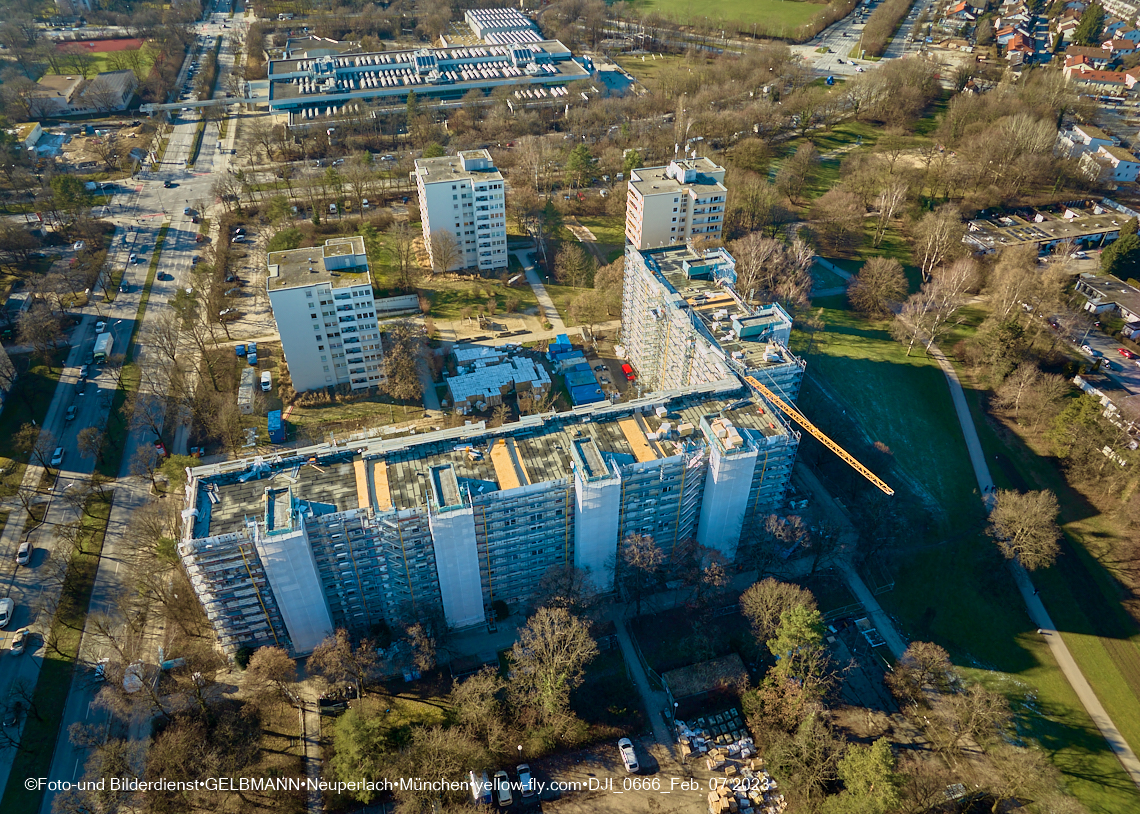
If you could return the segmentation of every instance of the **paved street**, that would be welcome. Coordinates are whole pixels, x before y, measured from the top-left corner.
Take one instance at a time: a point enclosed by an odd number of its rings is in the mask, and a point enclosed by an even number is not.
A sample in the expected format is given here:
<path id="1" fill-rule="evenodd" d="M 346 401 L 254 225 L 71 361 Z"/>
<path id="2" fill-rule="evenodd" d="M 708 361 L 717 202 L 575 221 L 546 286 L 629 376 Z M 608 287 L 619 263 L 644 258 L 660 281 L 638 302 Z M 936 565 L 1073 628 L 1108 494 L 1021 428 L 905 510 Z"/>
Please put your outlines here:
<path id="1" fill-rule="evenodd" d="M 16 629 L 29 625 L 37 635 L 24 656 L 0 655 L 0 704 L 11 701 L 17 684 L 33 687 L 43 658 L 43 636 L 49 628 L 58 584 L 44 579 L 56 558 L 67 554 L 57 550 L 51 529 L 74 519 L 76 514 L 59 496 L 93 471 L 94 459 L 78 453 L 76 435 L 87 426 L 105 426 L 116 386 L 111 374 L 90 364 L 88 381 L 80 383 L 80 366 L 90 361 L 97 320 L 106 320 L 114 341 L 114 353 L 124 353 L 132 331 L 161 225 L 169 226 L 145 314 L 161 311 L 180 285 L 187 285 L 192 259 L 200 246 L 195 241 L 198 228 L 184 209 L 204 210 L 215 204 L 211 186 L 215 174 L 227 171 L 236 128 L 231 126 L 222 150 L 217 149 L 217 125 L 208 125 L 195 168 L 185 169 L 197 125 L 197 114 L 184 114 L 174 121 L 163 161 L 156 171 L 146 170 L 123 184 L 105 214 L 117 227 L 108 254 L 108 269 L 124 268 L 128 291 L 107 302 L 97 290 L 70 337 L 71 351 L 43 425 L 65 452 L 60 478 L 41 498 L 50 502 L 45 524 L 29 533 L 36 550 L 28 567 L 15 568 L 15 551 L 23 538 L 25 512 L 16 505 L 0 539 L 0 557 L 4 557 L 3 591 L 17 603 L 13 621 L 0 637 L 0 649 L 6 650 Z M 126 441 L 106 541 L 90 607 L 91 614 L 112 610 L 125 585 L 120 540 L 132 513 L 148 500 L 149 483 L 130 478 L 130 462 L 137 448 L 151 446 L 155 437 L 148 431 L 132 431 Z M 103 655 L 97 642 L 85 635 L 80 649 L 80 667 L 64 704 L 63 734 L 72 722 L 104 723 L 107 714 L 91 705 L 96 689 L 89 666 Z M 238 19 L 222 30 L 222 14 L 199 26 L 200 34 L 225 37 L 219 60 L 221 89 L 233 63 L 235 37 L 244 25 Z M 73 747 L 64 735 L 58 742 L 49 780 L 73 780 L 81 776 L 86 753 Z M 15 750 L 7 749 L 0 756 L 0 788 L 7 780 Z M 40 484 L 41 467 L 29 467 L 25 484 Z M 149 349 L 140 343 L 134 359 L 146 361 Z M 51 812 L 52 794 L 44 797 L 42 812 Z M 69 406 L 78 408 L 74 420 L 66 421 L 65 415 Z M 201 49 L 188 57 L 182 73 L 201 53 Z M 148 662 L 156 661 L 156 652 L 145 652 Z M 129 263 L 130 254 L 138 254 L 139 263 Z"/>

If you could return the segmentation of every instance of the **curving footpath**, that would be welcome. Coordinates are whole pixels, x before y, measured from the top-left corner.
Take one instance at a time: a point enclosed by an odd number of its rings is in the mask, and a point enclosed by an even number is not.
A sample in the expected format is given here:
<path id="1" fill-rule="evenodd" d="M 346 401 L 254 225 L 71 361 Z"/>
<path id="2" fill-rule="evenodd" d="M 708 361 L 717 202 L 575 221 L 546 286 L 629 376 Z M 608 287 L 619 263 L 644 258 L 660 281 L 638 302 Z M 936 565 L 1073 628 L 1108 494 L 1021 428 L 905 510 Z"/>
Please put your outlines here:
<path id="1" fill-rule="evenodd" d="M 1060 668 L 1095 724 L 1135 784 L 1140 788 L 1140 761 L 1121 735 L 1085 678 L 1035 591 L 1028 573 L 1018 562 L 1011 560 L 1009 566 L 1027 607 L 1031 619 L 1044 636 Z M 994 486 L 976 429 L 966 401 L 963 389 L 952 364 L 937 346 L 932 346 L 929 352 L 944 372 L 979 486 L 983 494 L 989 494 Z"/>

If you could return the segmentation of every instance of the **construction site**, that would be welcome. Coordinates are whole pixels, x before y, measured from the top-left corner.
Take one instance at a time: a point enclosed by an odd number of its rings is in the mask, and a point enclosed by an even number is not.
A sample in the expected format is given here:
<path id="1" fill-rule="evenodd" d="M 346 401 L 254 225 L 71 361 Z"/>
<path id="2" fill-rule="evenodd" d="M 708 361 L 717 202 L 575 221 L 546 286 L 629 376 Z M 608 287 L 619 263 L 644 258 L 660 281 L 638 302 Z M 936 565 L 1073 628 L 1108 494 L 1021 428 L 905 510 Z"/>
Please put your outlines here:
<path id="1" fill-rule="evenodd" d="M 314 446 L 272 459 L 254 458 L 191 469 L 179 554 L 224 648 L 274 643 L 303 654 L 338 626 L 357 631 L 381 622 L 393 625 L 435 617 L 454 630 L 486 623 L 497 600 L 515 606 L 528 600 L 550 567 L 569 563 L 583 570 L 598 593 L 612 592 L 620 541 L 632 534 L 650 535 L 667 555 L 691 538 L 733 560 L 743 527 L 783 504 L 800 434 L 740 380 L 731 376 L 718 382 L 666 391 L 617 405 L 590 404 L 567 412 L 536 415 L 490 430 L 483 421 L 456 429 L 341 445 Z"/>

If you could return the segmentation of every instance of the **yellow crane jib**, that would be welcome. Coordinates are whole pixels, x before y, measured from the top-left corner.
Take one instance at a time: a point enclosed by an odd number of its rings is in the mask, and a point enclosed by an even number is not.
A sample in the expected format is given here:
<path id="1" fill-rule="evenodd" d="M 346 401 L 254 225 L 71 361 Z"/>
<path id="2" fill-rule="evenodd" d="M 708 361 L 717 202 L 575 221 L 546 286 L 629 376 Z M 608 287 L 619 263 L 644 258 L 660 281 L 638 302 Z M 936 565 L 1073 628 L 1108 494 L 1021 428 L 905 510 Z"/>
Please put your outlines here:
<path id="1" fill-rule="evenodd" d="M 743 376 L 748 385 L 760 393 L 773 405 L 784 413 L 883 492 L 888 495 L 894 495 L 894 490 L 829 437 L 816 427 L 797 410 L 785 402 L 767 387 L 751 376 Z"/>

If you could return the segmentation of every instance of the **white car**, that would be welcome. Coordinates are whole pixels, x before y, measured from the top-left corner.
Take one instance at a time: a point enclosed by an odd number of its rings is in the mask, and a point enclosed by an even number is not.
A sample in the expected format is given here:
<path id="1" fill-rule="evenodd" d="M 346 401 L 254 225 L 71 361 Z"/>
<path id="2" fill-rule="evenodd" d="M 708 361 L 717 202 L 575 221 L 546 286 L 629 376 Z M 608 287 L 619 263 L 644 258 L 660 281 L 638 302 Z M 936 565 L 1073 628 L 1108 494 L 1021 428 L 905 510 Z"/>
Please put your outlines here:
<path id="1" fill-rule="evenodd" d="M 26 565 L 29 563 L 32 551 L 32 546 L 30 542 L 25 540 L 20 544 L 17 555 L 17 563 L 20 565 Z"/>
<path id="2" fill-rule="evenodd" d="M 132 694 L 141 690 L 143 686 L 142 680 L 143 670 L 143 663 L 139 660 L 129 665 L 124 674 L 123 683 L 123 688 L 127 693 Z"/>
<path id="3" fill-rule="evenodd" d="M 83 251 L 86 247 L 86 243 L 82 240 L 78 240 L 73 245 L 73 249 L 76 251 Z"/>
<path id="4" fill-rule="evenodd" d="M 500 807 L 507 807 L 511 805 L 513 801 L 513 797 L 511 791 L 509 777 L 505 771 L 499 770 L 494 774 L 493 781 L 496 793 L 496 798 Z"/>
<path id="5" fill-rule="evenodd" d="M 96 322 L 95 326 L 95 330 L 96 334 L 100 334 L 104 332 L 106 328 L 106 322 L 101 320 Z"/>
<path id="6" fill-rule="evenodd" d="M 1084 344 L 1080 347 L 1082 351 L 1095 358 L 1101 356 L 1101 353 L 1093 348 L 1089 344 Z"/>
<path id="7" fill-rule="evenodd" d="M 637 761 L 636 754 L 631 740 L 627 738 L 623 738 L 618 741 L 619 753 L 622 761 L 628 773 L 633 774 L 639 772 L 639 765 Z"/>
<path id="8" fill-rule="evenodd" d="M 23 653 L 26 648 L 30 635 L 30 631 L 26 628 L 20 628 L 16 633 L 10 645 L 10 651 L 12 655 L 19 655 Z"/>
<path id="9" fill-rule="evenodd" d="M 50 465 L 57 467 L 61 465 L 64 455 L 64 448 L 60 447 L 55 449 L 50 461 Z"/>
<path id="10" fill-rule="evenodd" d="M 0 629 L 6 628 L 10 622 L 14 613 L 15 603 L 11 598 L 0 598 Z"/>

